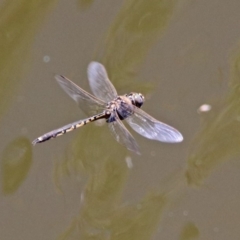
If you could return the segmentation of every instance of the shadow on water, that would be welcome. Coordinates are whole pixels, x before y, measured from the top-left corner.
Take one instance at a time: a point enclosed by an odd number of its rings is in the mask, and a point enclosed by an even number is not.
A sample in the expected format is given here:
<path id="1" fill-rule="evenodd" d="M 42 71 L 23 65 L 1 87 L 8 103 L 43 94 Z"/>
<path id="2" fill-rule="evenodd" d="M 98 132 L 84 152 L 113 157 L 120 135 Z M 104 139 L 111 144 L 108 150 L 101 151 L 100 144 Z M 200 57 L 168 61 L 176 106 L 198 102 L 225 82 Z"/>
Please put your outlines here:
<path id="1" fill-rule="evenodd" d="M 232 67 L 229 90 L 224 99 L 220 103 L 214 104 L 213 109 L 203 121 L 200 132 L 198 134 L 192 144 L 188 159 L 188 167 L 185 175 L 189 184 L 197 186 L 201 184 L 221 163 L 230 159 L 233 157 L 240 157 L 240 151 L 239 145 L 240 139 L 240 96 L 240 52 L 231 63 Z"/>

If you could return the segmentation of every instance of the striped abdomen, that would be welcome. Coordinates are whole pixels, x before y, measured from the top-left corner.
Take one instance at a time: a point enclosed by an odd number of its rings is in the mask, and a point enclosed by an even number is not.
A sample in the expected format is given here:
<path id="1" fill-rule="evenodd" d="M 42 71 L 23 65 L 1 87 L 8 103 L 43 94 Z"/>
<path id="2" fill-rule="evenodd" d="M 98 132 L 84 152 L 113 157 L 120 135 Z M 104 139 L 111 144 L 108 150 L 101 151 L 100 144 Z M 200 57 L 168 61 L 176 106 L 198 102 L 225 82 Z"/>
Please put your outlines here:
<path id="1" fill-rule="evenodd" d="M 71 131 L 87 124 L 88 123 L 95 121 L 102 118 L 106 118 L 107 116 L 105 112 L 101 113 L 92 117 L 82 120 L 80 120 L 76 122 L 66 125 L 60 128 L 47 133 L 39 137 L 32 142 L 33 146 L 34 145 L 37 143 L 39 143 L 44 142 L 53 138 L 55 138 Z"/>

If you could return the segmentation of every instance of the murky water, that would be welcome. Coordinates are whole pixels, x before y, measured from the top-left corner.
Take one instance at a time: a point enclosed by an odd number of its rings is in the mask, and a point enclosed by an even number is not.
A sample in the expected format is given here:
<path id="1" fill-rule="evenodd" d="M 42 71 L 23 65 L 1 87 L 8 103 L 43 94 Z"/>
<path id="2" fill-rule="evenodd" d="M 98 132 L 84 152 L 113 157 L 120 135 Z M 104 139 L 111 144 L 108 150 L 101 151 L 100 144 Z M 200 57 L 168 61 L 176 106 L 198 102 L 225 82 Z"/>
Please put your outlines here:
<path id="1" fill-rule="evenodd" d="M 187 240 L 194 239 L 240 239 L 239 223 L 240 219 L 239 200 L 240 164 L 240 58 L 239 1 L 206 1 L 149 0 L 135 1 L 34 1 L 17 0 L 0 2 L 1 55 L 0 66 L 0 113 L 1 121 L 0 148 L 1 174 L 0 235 L 3 240 L 22 239 L 112 239 L 122 240 L 173 239 Z M 146 139 L 132 132 L 141 148 L 142 156 L 134 155 L 116 142 L 112 137 L 105 124 L 91 124 L 54 140 L 32 147 L 31 141 L 45 132 L 86 117 L 76 105 L 60 88 L 54 80 L 54 74 L 63 74 L 89 92 L 86 70 L 88 63 L 94 60 L 103 63 L 107 69 L 111 80 L 120 94 L 134 91 L 142 93 L 147 97 L 143 109 L 154 117 L 179 129 L 185 138 L 182 144 L 164 144 Z"/>

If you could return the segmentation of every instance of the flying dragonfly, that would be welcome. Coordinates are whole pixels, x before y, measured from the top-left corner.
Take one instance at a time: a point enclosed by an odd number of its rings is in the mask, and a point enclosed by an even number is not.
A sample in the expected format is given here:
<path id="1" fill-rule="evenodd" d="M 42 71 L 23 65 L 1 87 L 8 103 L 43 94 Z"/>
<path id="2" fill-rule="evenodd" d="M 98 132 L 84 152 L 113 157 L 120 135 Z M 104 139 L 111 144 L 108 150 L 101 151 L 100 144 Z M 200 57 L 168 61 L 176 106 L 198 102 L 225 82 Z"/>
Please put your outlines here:
<path id="1" fill-rule="evenodd" d="M 144 96 L 140 93 L 131 92 L 131 93 L 119 96 L 115 88 L 109 79 L 105 68 L 103 65 L 97 62 L 91 62 L 89 65 L 87 70 L 90 87 L 94 95 L 90 94 L 62 75 L 56 75 L 55 77 L 60 86 L 79 106 L 86 114 L 92 116 L 85 119 L 77 121 L 47 133 L 35 139 L 32 143 L 34 145 L 62 135 L 73 130 L 100 119 L 106 119 L 110 130 L 117 141 L 125 146 L 129 150 L 134 152 L 140 154 L 139 146 L 132 135 L 127 129 L 122 122 L 123 119 L 139 134 L 149 139 L 170 143 L 175 143 L 183 141 L 183 136 L 179 131 L 172 127 L 155 119 L 142 110 L 141 107 L 144 101 Z"/>

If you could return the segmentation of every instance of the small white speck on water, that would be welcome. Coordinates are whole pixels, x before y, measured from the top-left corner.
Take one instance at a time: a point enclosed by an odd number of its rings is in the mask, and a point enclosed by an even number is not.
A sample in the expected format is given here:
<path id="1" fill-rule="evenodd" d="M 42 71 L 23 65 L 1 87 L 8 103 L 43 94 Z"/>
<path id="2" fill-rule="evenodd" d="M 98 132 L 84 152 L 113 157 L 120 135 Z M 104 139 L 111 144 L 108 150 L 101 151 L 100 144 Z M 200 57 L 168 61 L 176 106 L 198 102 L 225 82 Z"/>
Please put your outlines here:
<path id="1" fill-rule="evenodd" d="M 207 104 L 204 104 L 200 106 L 197 111 L 199 114 L 203 112 L 207 112 L 211 110 L 212 106 L 211 108 L 211 105 Z"/>
<path id="2" fill-rule="evenodd" d="M 84 193 L 82 192 L 80 196 L 80 201 L 83 202 L 84 200 Z"/>
<path id="3" fill-rule="evenodd" d="M 183 212 L 183 216 L 188 216 L 188 211 L 186 210 L 184 211 Z"/>
<path id="4" fill-rule="evenodd" d="M 47 63 L 50 61 L 50 56 L 45 55 L 43 58 L 43 60 L 46 64 Z"/>
<path id="5" fill-rule="evenodd" d="M 125 158 L 125 160 L 129 169 L 133 168 L 132 158 L 128 156 Z"/>

